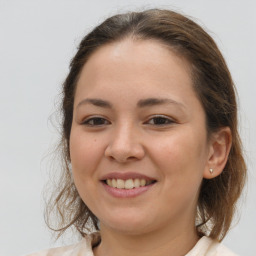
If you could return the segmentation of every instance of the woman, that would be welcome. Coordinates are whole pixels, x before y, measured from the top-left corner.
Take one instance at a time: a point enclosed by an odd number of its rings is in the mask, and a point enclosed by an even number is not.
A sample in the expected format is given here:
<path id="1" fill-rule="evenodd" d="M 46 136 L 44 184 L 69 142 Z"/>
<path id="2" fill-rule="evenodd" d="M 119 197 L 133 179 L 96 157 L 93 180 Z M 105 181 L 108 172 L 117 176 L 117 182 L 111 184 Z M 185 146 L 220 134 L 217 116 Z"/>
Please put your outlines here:
<path id="1" fill-rule="evenodd" d="M 77 53 L 71 62 L 70 71 L 64 84 L 62 108 L 63 114 L 63 131 L 62 146 L 65 165 L 65 171 L 49 206 L 47 217 L 56 209 L 59 216 L 59 227 L 54 229 L 59 232 L 59 236 L 70 227 L 74 227 L 84 238 L 76 245 L 49 250 L 34 255 L 94 255 L 98 256 L 133 255 L 190 255 L 235 255 L 219 243 L 229 230 L 237 201 L 243 188 L 246 175 L 246 168 L 241 150 L 241 145 L 237 128 L 237 108 L 233 83 L 229 71 L 221 54 L 211 37 L 198 25 L 183 15 L 171 11 L 154 9 L 136 13 L 129 13 L 111 17 L 97 27 L 82 40 Z"/>

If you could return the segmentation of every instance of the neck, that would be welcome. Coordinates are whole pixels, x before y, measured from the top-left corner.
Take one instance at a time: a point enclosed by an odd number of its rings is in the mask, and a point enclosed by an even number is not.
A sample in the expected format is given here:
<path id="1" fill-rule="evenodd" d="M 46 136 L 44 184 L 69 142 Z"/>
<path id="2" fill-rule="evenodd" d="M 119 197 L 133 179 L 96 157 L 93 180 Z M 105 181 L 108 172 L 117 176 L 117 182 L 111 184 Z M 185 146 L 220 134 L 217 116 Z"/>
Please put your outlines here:
<path id="1" fill-rule="evenodd" d="M 155 230 L 152 232 L 148 232 L 144 234 L 127 234 L 110 229 L 102 225 L 101 228 L 101 242 L 99 246 L 94 249 L 95 256 L 131 256 L 135 255 L 140 256 L 167 256 L 165 255 L 179 256 L 187 254 L 195 245 L 199 238 L 195 229 L 194 226 L 182 229 L 174 227 L 171 231 L 167 229 Z"/>

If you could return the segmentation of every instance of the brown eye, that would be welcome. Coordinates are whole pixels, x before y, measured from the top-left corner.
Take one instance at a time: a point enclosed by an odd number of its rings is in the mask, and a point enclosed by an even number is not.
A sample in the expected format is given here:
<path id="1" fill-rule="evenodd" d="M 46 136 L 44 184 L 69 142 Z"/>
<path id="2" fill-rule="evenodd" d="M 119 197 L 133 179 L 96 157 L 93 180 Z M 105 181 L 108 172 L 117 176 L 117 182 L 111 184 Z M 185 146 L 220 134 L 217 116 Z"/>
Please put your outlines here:
<path id="1" fill-rule="evenodd" d="M 85 120 L 82 124 L 84 125 L 93 126 L 99 126 L 106 125 L 110 124 L 110 122 L 104 118 L 100 117 L 92 117 L 94 118 L 89 118 Z"/>
<path id="2" fill-rule="evenodd" d="M 161 126 L 162 125 L 168 125 L 174 123 L 174 121 L 169 118 L 168 118 L 164 116 L 156 116 L 152 118 L 147 122 L 151 125 Z"/>

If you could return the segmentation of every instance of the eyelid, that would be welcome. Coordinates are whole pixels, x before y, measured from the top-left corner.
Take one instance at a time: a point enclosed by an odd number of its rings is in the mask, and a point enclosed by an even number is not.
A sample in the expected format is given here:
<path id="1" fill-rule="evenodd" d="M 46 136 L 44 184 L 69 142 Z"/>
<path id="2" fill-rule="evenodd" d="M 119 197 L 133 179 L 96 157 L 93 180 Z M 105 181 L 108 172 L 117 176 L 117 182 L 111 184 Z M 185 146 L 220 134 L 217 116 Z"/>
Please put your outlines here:
<path id="1" fill-rule="evenodd" d="M 107 118 L 103 116 L 98 115 L 96 116 L 91 116 L 87 117 L 82 120 L 81 125 L 85 125 L 91 127 L 101 127 L 99 126 L 109 125 L 110 123 Z M 107 121 L 107 125 L 106 123 L 102 124 L 89 124 L 89 121 L 97 120 L 98 119 L 102 119 L 104 122 Z"/>
<path id="2" fill-rule="evenodd" d="M 155 119 L 158 118 L 166 119 L 169 122 L 166 124 L 151 124 L 149 125 L 160 126 L 164 126 L 173 125 L 171 124 L 176 123 L 176 120 L 175 119 L 165 115 L 157 114 L 156 115 L 150 116 L 145 123 L 148 124 L 149 124 L 149 121 L 154 119 L 155 117 Z"/>

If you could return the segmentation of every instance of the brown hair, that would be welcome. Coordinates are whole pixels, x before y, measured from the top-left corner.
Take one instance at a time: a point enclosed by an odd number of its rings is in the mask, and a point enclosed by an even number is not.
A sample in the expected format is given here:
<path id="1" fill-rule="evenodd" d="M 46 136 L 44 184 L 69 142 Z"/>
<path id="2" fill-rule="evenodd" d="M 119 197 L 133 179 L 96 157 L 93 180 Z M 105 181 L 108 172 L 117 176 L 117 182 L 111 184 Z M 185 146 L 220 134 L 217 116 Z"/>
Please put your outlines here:
<path id="1" fill-rule="evenodd" d="M 199 233 L 204 234 L 216 239 L 222 240 L 229 229 L 235 212 L 235 206 L 243 188 L 246 177 L 246 167 L 242 153 L 241 144 L 237 128 L 237 106 L 234 85 L 229 71 L 222 55 L 212 38 L 197 24 L 190 19 L 178 13 L 167 10 L 152 9 L 141 12 L 133 12 L 114 16 L 109 18 L 84 37 L 79 46 L 76 54 L 70 63 L 70 71 L 63 85 L 62 116 L 62 137 L 61 146 L 64 165 L 62 176 L 49 202 L 46 214 L 48 221 L 51 213 L 57 213 L 59 222 L 58 226 L 55 230 L 61 235 L 67 228 L 74 226 L 81 235 L 85 235 L 87 231 L 92 227 L 99 231 L 98 221 L 82 200 L 79 195 L 73 182 L 70 167 L 70 160 L 69 143 L 73 113 L 74 96 L 79 75 L 84 65 L 93 52 L 104 45 L 128 38 L 146 40 L 155 39 L 168 46 L 177 53 L 188 60 L 191 66 L 194 88 L 200 100 L 206 114 L 208 135 L 222 127 L 230 127 L 232 135 L 232 145 L 228 160 L 223 172 L 218 177 L 208 180 L 204 179 L 202 183 L 198 201 L 196 224 Z"/>

